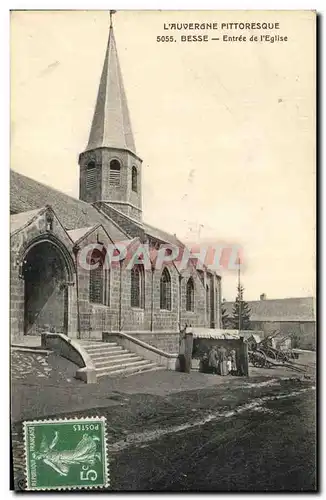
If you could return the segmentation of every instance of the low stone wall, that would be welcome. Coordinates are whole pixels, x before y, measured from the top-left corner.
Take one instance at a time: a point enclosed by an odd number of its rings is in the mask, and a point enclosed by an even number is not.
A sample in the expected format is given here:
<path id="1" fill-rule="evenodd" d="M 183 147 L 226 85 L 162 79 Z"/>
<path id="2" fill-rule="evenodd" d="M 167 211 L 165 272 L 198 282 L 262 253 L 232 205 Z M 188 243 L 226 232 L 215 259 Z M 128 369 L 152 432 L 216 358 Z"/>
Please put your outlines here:
<path id="1" fill-rule="evenodd" d="M 179 365 L 178 354 L 165 352 L 135 337 L 122 332 L 103 332 L 103 342 L 116 342 L 126 349 L 156 363 L 160 366 L 164 366 L 167 370 L 179 370 Z"/>
<path id="2" fill-rule="evenodd" d="M 135 338 L 167 353 L 175 354 L 179 353 L 179 332 L 123 332 Z"/>
<path id="3" fill-rule="evenodd" d="M 79 367 L 76 373 L 76 378 L 82 380 L 87 383 L 96 383 L 96 372 L 92 361 L 89 355 L 81 345 L 76 341 L 63 334 L 55 333 L 41 333 L 41 344 L 43 348 L 47 348 L 55 352 L 61 356 L 71 361 Z"/>

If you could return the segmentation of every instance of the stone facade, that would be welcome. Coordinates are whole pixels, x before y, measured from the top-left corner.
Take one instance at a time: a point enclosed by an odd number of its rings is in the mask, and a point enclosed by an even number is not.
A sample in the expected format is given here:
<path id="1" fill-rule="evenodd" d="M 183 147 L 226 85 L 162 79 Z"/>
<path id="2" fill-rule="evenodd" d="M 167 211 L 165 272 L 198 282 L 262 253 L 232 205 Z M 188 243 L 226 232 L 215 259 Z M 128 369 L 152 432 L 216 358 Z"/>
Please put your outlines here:
<path id="1" fill-rule="evenodd" d="M 93 150 L 88 150 L 80 154 L 79 158 L 80 172 L 80 199 L 92 203 L 106 201 L 123 213 L 137 220 L 141 220 L 142 203 L 141 182 L 141 170 L 142 160 L 132 153 L 121 149 L 103 147 Z M 119 181 L 113 185 L 110 182 L 110 164 L 112 160 L 118 161 L 120 166 L 119 177 Z M 87 177 L 88 167 L 90 164 L 95 165 L 94 170 L 94 176 L 95 180 L 90 188 L 87 185 Z M 136 190 L 132 190 L 132 178 L 133 168 L 136 173 Z"/>
<path id="2" fill-rule="evenodd" d="M 205 282 L 212 279 L 204 272 L 204 282 L 195 268 L 191 264 L 181 275 L 173 263 L 167 266 L 170 277 L 171 295 L 171 310 L 161 310 L 160 305 L 160 284 L 162 269 L 144 269 L 144 303 L 142 308 L 131 307 L 131 266 L 127 259 L 113 264 L 109 268 L 108 289 L 109 298 L 108 305 L 92 303 L 90 299 L 90 271 L 82 266 L 79 259 L 81 254 L 90 244 L 106 246 L 111 243 L 110 237 L 101 225 L 89 230 L 77 241 L 72 241 L 72 232 L 65 231 L 52 209 L 48 207 L 31 216 L 26 224 L 12 232 L 11 243 L 11 331 L 13 342 L 21 342 L 25 334 L 39 335 L 47 330 L 65 333 L 74 338 L 101 339 L 103 331 L 125 331 L 148 343 L 168 352 L 176 352 L 179 340 L 179 332 L 186 324 L 194 326 L 210 326 L 211 314 L 207 315 Z M 38 292 L 35 300 L 26 296 L 28 275 L 26 269 L 34 249 L 38 247 L 41 257 L 43 245 L 44 249 L 43 259 L 48 259 L 52 248 L 56 259 L 62 266 L 58 279 L 53 274 L 50 282 L 42 278 L 42 272 L 46 276 L 46 269 L 41 258 L 33 264 L 37 269 L 37 277 L 41 272 L 41 278 L 38 282 Z M 186 283 L 191 276 L 194 283 L 193 311 L 186 311 Z M 213 314 L 217 323 L 219 322 L 219 294 L 214 299 L 215 304 Z M 51 214 L 51 227 L 48 227 L 47 217 Z M 33 318 L 26 321 L 26 312 Z M 219 285 L 219 279 L 214 275 L 214 279 Z M 57 281 L 54 287 L 51 283 L 53 279 Z M 51 287 L 51 295 L 47 291 Z"/>

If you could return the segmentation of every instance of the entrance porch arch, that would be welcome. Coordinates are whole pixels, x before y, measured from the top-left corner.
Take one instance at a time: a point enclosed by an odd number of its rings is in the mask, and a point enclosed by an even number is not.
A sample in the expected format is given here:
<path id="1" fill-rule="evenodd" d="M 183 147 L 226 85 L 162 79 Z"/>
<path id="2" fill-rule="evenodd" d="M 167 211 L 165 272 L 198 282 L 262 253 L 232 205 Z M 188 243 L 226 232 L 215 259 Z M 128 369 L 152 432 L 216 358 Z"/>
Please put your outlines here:
<path id="1" fill-rule="evenodd" d="M 39 237 L 32 241 L 25 250 L 22 261 L 22 276 L 24 280 L 24 335 L 37 335 L 44 331 L 51 331 L 68 334 L 68 283 L 73 281 L 74 269 L 74 265 L 69 253 L 65 246 L 56 238 L 51 235 Z"/>

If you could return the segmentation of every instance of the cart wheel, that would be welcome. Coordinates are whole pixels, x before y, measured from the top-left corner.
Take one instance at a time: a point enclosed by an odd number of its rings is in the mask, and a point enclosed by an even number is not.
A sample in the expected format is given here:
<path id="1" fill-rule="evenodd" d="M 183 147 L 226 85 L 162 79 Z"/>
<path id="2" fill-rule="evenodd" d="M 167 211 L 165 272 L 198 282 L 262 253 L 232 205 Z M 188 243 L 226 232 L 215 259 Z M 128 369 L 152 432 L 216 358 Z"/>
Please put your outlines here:
<path id="1" fill-rule="evenodd" d="M 286 361 L 286 357 L 284 353 L 280 352 L 278 352 L 277 355 L 276 360 L 280 361 L 284 363 Z"/>
<path id="2" fill-rule="evenodd" d="M 260 350 L 257 350 L 257 354 L 258 352 L 259 356 L 257 356 L 259 364 L 258 365 L 258 366 L 264 368 L 262 367 L 267 367 L 267 357 L 265 352 Z"/>
<path id="3" fill-rule="evenodd" d="M 257 356 L 256 352 L 251 352 L 249 360 L 254 367 L 260 367 L 261 365 L 261 360 L 259 356 Z"/>

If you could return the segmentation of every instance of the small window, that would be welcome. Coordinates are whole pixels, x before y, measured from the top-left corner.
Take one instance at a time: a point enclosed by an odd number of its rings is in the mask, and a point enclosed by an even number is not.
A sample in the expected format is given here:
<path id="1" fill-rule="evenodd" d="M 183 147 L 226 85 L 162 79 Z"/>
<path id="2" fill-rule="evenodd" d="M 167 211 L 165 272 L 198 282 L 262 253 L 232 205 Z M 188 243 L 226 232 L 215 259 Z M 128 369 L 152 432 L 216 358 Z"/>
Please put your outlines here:
<path id="1" fill-rule="evenodd" d="M 187 282 L 186 289 L 186 310 L 189 311 L 194 311 L 194 282 L 192 277 L 191 276 Z"/>
<path id="2" fill-rule="evenodd" d="M 110 185 L 119 186 L 120 184 L 120 174 L 121 166 L 119 161 L 115 159 L 113 159 L 112 161 L 111 159 L 110 166 L 109 181 Z"/>
<path id="3" fill-rule="evenodd" d="M 87 165 L 87 170 L 90 170 L 95 169 L 96 166 L 95 161 L 90 161 Z"/>
<path id="4" fill-rule="evenodd" d="M 171 310 L 171 279 L 169 271 L 165 268 L 164 267 L 160 280 L 160 309 L 169 310 Z"/>
<path id="5" fill-rule="evenodd" d="M 89 297 L 89 301 L 92 303 L 101 304 L 109 306 L 110 300 L 110 273 L 109 269 L 104 269 L 103 264 L 103 260 L 98 255 L 98 251 L 93 251 L 91 258 L 91 264 L 93 265 L 98 262 L 100 264 L 95 268 L 90 270 Z"/>
<path id="6" fill-rule="evenodd" d="M 138 180 L 137 178 L 138 176 L 137 169 L 134 165 L 132 168 L 132 191 L 137 192 L 138 188 L 137 184 Z"/>
<path id="7" fill-rule="evenodd" d="M 139 264 L 133 267 L 131 271 L 131 307 L 144 308 L 144 267 Z"/>

